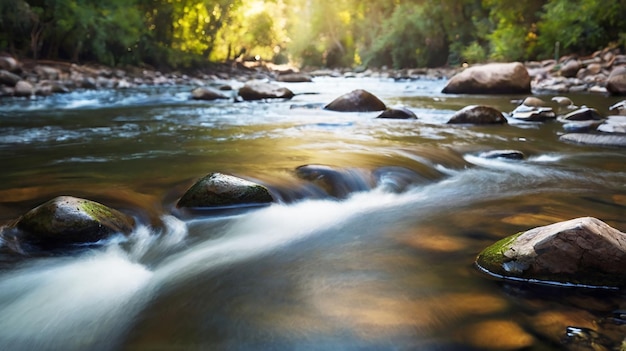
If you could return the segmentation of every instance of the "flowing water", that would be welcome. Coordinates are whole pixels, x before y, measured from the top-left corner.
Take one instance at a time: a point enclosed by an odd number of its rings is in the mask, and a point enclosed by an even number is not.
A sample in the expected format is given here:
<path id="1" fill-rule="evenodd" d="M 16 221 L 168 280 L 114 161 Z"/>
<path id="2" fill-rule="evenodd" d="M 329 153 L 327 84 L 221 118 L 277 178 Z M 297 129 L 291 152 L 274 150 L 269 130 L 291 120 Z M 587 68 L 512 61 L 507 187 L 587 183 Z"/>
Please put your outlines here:
<path id="1" fill-rule="evenodd" d="M 626 230 L 626 154 L 620 149 L 574 145 L 557 141 L 563 130 L 559 122 L 539 124 L 512 121 L 505 126 L 454 126 L 444 124 L 453 112 L 469 104 L 487 104 L 508 112 L 515 107 L 510 101 L 524 96 L 460 96 L 439 94 L 445 81 L 317 78 L 314 82 L 287 85 L 298 94 L 292 101 L 254 102 L 201 102 L 189 100 L 190 87 L 154 87 L 117 91 L 86 91 L 31 100 L 0 99 L 0 224 L 6 224 L 37 205 L 62 194 L 95 200 L 134 216 L 139 224 L 131 236 L 71 252 L 46 254 L 21 253 L 0 240 L 0 350 L 477 350 L 490 349 L 571 350 L 618 349 L 626 334 L 619 310 L 626 309 L 626 297 L 622 291 L 539 286 L 496 281 L 478 271 L 472 263 L 479 251 L 499 239 L 522 230 L 582 216 L 594 216 L 619 229 Z M 270 189 L 277 203 L 259 208 L 185 213 L 174 208 L 177 200 L 197 178 L 211 172 L 229 173 L 264 184 Z M 356 88 L 365 88 L 390 105 L 406 105 L 418 115 L 419 120 L 380 120 L 375 113 L 335 113 L 314 108 Z M 310 164 L 328 165 L 337 170 L 329 183 L 322 184 L 298 178 L 295 168 Z M 511 161 L 481 158 L 479 153 L 496 149 L 517 149 L 528 155 L 524 161 Z M 582 94 L 572 99 L 604 112 L 619 99 Z"/>

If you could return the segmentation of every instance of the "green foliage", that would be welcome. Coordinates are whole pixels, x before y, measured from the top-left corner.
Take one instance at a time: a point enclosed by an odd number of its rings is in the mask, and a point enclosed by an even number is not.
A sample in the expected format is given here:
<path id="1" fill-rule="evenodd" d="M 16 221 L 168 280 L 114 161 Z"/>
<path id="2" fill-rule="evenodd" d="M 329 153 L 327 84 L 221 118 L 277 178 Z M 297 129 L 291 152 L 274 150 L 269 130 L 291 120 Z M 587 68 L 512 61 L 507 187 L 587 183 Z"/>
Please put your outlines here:
<path id="1" fill-rule="evenodd" d="M 551 53 L 556 42 L 560 43 L 561 49 L 570 52 L 589 53 L 602 48 L 611 41 L 618 40 L 621 34 L 625 32 L 626 26 L 622 18 L 626 5 L 625 1 L 613 0 L 602 1 L 592 0 L 551 0 L 544 6 L 544 12 L 541 17 L 542 21 L 538 24 L 539 34 L 538 44 L 544 53 Z"/>
<path id="2" fill-rule="evenodd" d="M 223 61 L 242 56 L 293 62 L 311 66 L 342 67 L 360 65 L 403 67 L 453 65 L 468 61 L 472 63 L 488 60 L 511 61 L 553 57 L 555 43 L 560 42 L 560 54 L 578 53 L 587 54 L 608 45 L 626 46 L 626 23 L 621 16 L 626 10 L 626 0 L 534 0 L 513 2 L 508 0 L 448 0 L 436 2 L 417 0 L 148 0 L 0 0 L 0 50 L 36 58 L 67 59 L 77 61 L 94 61 L 110 65 L 129 64 L 148 64 L 158 67 L 182 68 L 200 65 L 209 60 Z"/>
<path id="3" fill-rule="evenodd" d="M 484 62 L 487 58 L 487 54 L 486 51 L 478 42 L 474 41 L 469 45 L 462 50 L 462 58 L 467 62 L 472 64 Z"/>
<path id="4" fill-rule="evenodd" d="M 397 7 L 390 18 L 383 22 L 383 29 L 381 34 L 373 43 L 371 49 L 364 52 L 365 61 L 369 64 L 380 65 L 391 65 L 395 68 L 400 68 L 420 66 L 433 66 L 445 62 L 444 55 L 447 59 L 447 54 L 442 54 L 445 50 L 445 37 L 440 28 L 440 23 L 428 13 L 426 8 L 403 4 Z"/>

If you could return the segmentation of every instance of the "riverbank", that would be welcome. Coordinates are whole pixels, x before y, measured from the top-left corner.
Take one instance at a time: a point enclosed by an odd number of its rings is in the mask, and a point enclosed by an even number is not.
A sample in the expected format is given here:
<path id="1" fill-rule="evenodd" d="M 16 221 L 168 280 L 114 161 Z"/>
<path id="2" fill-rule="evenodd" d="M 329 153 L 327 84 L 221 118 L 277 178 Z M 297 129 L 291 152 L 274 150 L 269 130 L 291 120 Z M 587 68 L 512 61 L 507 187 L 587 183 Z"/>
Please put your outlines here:
<path id="1" fill-rule="evenodd" d="M 79 64 L 61 61 L 19 59 L 6 55 L 0 55 L 0 97 L 13 96 L 22 97 L 45 96 L 57 93 L 65 93 L 79 89 L 122 89 L 145 86 L 165 86 L 182 85 L 201 86 L 222 85 L 226 81 L 237 81 L 244 82 L 255 79 L 275 81 L 305 81 L 322 76 L 353 78 L 379 78 L 399 80 L 448 79 L 465 68 L 462 67 L 420 68 L 398 70 L 382 68 L 328 69 L 314 69 L 300 70 L 293 67 L 262 62 L 211 63 L 204 69 L 185 72 L 179 71 L 164 72 L 148 67 L 138 67 L 130 66 L 113 68 L 97 64 Z M 524 64 L 532 80 L 531 85 L 534 94 L 559 94 L 587 92 L 597 94 L 616 93 L 607 89 L 612 74 L 626 68 L 626 56 L 618 49 L 606 48 L 587 57 L 565 56 L 557 60 L 549 60 L 528 62 Z"/>

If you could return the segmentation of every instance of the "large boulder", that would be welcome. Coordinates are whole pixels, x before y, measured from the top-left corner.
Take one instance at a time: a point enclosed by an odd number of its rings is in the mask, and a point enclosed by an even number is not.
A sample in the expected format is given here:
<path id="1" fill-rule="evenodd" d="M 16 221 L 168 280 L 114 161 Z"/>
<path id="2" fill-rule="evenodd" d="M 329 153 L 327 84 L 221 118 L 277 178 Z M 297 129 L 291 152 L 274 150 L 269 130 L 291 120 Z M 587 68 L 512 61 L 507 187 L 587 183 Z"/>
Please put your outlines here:
<path id="1" fill-rule="evenodd" d="M 626 286 L 626 234 L 595 218 L 583 217 L 536 228 L 505 238 L 483 250 L 476 259 L 476 263 L 482 270 L 498 277 L 544 283 L 568 284 L 592 286 Z"/>
<path id="2" fill-rule="evenodd" d="M 182 208 L 199 208 L 220 207 L 241 206 L 258 205 L 267 204 L 273 202 L 273 198 L 269 191 L 265 186 L 237 177 L 220 173 L 210 173 L 195 183 L 181 198 L 177 203 L 177 207 Z"/>
<path id="3" fill-rule="evenodd" d="M 514 63 L 494 63 L 471 67 L 452 77 L 448 82 L 442 92 L 452 94 L 526 94 L 531 92 L 531 78 L 523 64 L 516 62 Z"/>
<path id="4" fill-rule="evenodd" d="M 626 95 L 626 66 L 622 66 L 614 69 L 609 76 L 606 84 L 606 88 L 608 92 L 614 95 Z"/>
<path id="5" fill-rule="evenodd" d="M 340 96 L 324 107 L 324 109 L 329 110 L 343 112 L 359 112 L 382 111 L 386 110 L 386 106 L 379 98 L 367 91 L 362 89 L 358 89 Z"/>
<path id="6" fill-rule="evenodd" d="M 456 112 L 447 123 L 450 124 L 504 124 L 508 123 L 502 112 L 492 107 L 480 105 L 470 105 Z"/>
<path id="7" fill-rule="evenodd" d="M 18 229 L 17 237 L 20 242 L 45 248 L 50 247 L 59 247 L 78 244 L 94 243 L 108 238 L 116 234 L 130 234 L 134 226 L 133 218 L 97 202 L 69 196 L 59 196 L 31 210 L 18 219 L 13 228 Z"/>
<path id="8" fill-rule="evenodd" d="M 274 84 L 269 83 L 257 82 L 252 82 L 245 85 L 239 89 L 239 96 L 247 101 L 270 99 L 289 99 L 293 98 L 294 94 L 291 90 Z"/>

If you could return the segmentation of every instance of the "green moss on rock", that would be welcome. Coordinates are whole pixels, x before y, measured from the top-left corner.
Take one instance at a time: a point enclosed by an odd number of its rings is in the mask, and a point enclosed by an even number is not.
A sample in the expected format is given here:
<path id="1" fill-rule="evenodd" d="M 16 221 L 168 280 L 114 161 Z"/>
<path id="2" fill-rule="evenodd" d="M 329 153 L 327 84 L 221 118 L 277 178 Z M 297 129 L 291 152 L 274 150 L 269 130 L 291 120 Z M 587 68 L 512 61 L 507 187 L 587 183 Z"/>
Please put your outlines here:
<path id="1" fill-rule="evenodd" d="M 503 265 L 507 260 L 504 254 L 510 249 L 513 243 L 523 232 L 518 233 L 500 240 L 480 252 L 476 260 L 476 264 L 484 270 L 490 273 L 504 276 L 508 275 Z"/>
<path id="2" fill-rule="evenodd" d="M 114 209 L 93 201 L 67 196 L 59 196 L 31 210 L 18 219 L 15 226 L 19 231 L 19 240 L 25 242 L 45 247 L 97 242 L 118 233 L 129 234 L 134 228 L 134 219 Z"/>

